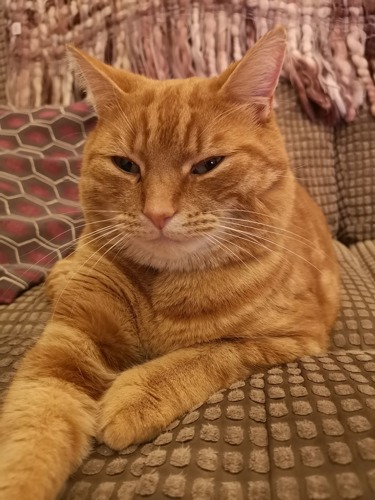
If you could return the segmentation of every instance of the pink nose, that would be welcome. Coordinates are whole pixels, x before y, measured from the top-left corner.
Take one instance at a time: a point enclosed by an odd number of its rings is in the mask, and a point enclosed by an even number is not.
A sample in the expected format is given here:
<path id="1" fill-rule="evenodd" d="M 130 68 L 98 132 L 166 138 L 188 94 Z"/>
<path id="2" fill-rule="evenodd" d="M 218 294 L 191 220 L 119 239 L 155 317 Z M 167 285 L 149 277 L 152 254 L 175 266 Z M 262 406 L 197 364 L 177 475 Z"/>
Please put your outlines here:
<path id="1" fill-rule="evenodd" d="M 171 209 L 172 210 L 163 210 L 159 211 L 149 210 L 145 208 L 143 212 L 144 215 L 159 229 L 163 229 L 168 221 L 172 218 L 175 213 L 176 212 Z"/>

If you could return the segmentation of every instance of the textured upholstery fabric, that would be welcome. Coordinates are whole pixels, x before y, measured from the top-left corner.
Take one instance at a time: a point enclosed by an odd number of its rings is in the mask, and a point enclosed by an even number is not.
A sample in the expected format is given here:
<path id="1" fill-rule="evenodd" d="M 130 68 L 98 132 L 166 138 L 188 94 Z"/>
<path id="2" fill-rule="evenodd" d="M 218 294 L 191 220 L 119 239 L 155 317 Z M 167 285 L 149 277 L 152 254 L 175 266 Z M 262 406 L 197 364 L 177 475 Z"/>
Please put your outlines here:
<path id="1" fill-rule="evenodd" d="M 325 214 L 333 235 L 337 234 L 339 221 L 338 200 L 338 189 L 335 171 L 335 157 L 334 128 L 325 125 L 311 122 L 301 111 L 295 91 L 286 83 L 281 83 L 278 88 L 276 113 L 280 129 L 284 136 L 286 146 L 294 172 L 300 183 L 306 187 L 312 197 L 318 202 Z"/>
<path id="2" fill-rule="evenodd" d="M 268 500 L 371 499 L 375 493 L 375 325 L 374 279 L 365 263 L 368 256 L 375 258 L 373 241 L 348 249 L 338 242 L 336 246 L 343 275 L 343 295 L 342 310 L 333 333 L 330 351 L 318 357 L 306 357 L 281 367 L 273 367 L 212 396 L 208 401 L 183 416 L 152 442 L 115 452 L 100 444 L 95 444 L 93 452 L 70 479 L 61 495 L 60 500 L 109 499 L 127 500 L 151 496 L 155 498 L 191 498 L 195 500 L 242 500 Z M 41 284 L 27 292 L 10 305 L 0 307 L 0 393 L 4 393 L 24 352 L 35 342 L 49 317 L 48 306 Z"/>
<path id="3" fill-rule="evenodd" d="M 6 104 L 6 90 L 7 66 L 8 54 L 7 37 L 5 11 L 6 6 L 3 0 L 0 4 L 0 104 Z"/>
<path id="4" fill-rule="evenodd" d="M 353 254 L 357 256 L 361 263 L 363 267 L 367 269 L 369 273 L 375 281 L 375 242 L 371 240 L 368 240 L 354 244 L 350 247 Z"/>
<path id="5" fill-rule="evenodd" d="M 346 243 L 351 243 L 368 239 L 375 239 L 375 169 L 374 165 L 375 153 L 375 133 L 374 118 L 370 117 L 366 109 L 363 109 L 355 122 L 348 126 L 342 124 L 336 130 L 337 166 L 336 164 L 337 185 L 339 193 L 339 203 L 340 219 L 339 238 Z"/>
<path id="6" fill-rule="evenodd" d="M 78 181 L 82 148 L 88 131 L 94 124 L 95 116 L 86 104 L 76 103 L 64 109 L 47 107 L 34 111 L 15 112 L 7 108 L 0 108 L 0 303 L 9 303 L 21 292 L 33 284 L 39 283 L 56 260 L 70 253 L 83 225 L 82 213 L 78 204 Z"/>
<path id="7" fill-rule="evenodd" d="M 369 273 L 367 265 L 355 249 L 351 250 L 339 243 L 336 243 L 336 248 L 341 271 L 341 308 L 332 336 L 332 348 L 345 349 L 375 349 L 375 278 Z M 375 245 L 372 241 L 367 248 L 367 252 L 368 262 L 375 262 Z"/>
<path id="8" fill-rule="evenodd" d="M 9 101 L 20 109 L 49 103 L 66 105 L 70 103 L 73 79 L 65 64 L 65 44 L 71 43 L 116 66 L 159 79 L 198 76 L 211 76 L 222 71 L 234 60 L 239 60 L 258 38 L 277 24 L 282 24 L 287 30 L 287 52 L 283 72 L 296 88 L 304 111 L 310 116 L 322 119 L 329 123 L 342 119 L 350 122 L 365 99 L 370 100 L 372 112 L 375 116 L 375 89 L 372 72 L 375 63 L 374 34 L 374 20 L 375 8 L 373 0 L 232 0 L 141 0 L 85 0 L 43 1 L 10 0 L 6 2 L 5 17 L 9 29 L 22 19 L 22 30 L 9 30 L 9 45 L 7 90 Z"/>

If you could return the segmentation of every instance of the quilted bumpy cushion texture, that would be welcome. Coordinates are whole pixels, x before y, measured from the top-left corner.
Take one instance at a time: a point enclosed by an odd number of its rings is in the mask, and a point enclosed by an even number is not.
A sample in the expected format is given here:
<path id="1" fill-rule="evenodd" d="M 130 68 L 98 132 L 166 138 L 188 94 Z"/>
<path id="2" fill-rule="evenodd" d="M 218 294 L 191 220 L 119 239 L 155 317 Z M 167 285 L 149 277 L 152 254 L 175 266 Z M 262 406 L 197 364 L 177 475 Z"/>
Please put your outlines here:
<path id="1" fill-rule="evenodd" d="M 339 220 L 338 199 L 339 199 L 335 168 L 335 155 L 334 130 L 331 126 L 311 122 L 302 112 L 295 92 L 288 84 L 280 84 L 277 91 L 277 104 L 276 113 L 279 126 L 283 135 L 293 170 L 300 183 L 305 187 L 323 210 L 333 235 L 337 234 Z"/>
<path id="2" fill-rule="evenodd" d="M 350 126 L 342 124 L 336 130 L 337 162 L 336 166 L 337 178 L 337 185 L 340 195 L 338 200 L 340 216 L 339 238 L 346 243 L 375 239 L 375 170 L 374 166 L 375 158 L 375 133 L 374 118 L 369 116 L 366 110 L 362 110 L 357 118 Z"/>

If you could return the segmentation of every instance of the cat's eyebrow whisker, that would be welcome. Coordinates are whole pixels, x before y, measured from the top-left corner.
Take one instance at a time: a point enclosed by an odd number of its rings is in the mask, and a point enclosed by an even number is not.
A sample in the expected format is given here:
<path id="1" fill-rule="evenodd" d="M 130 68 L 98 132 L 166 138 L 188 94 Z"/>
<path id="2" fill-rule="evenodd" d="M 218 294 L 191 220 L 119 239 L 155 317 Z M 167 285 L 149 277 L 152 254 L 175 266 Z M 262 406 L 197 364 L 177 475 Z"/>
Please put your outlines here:
<path id="1" fill-rule="evenodd" d="M 208 131 L 210 127 L 217 127 L 220 122 L 226 117 L 231 114 L 247 108 L 249 107 L 247 103 L 245 104 L 238 104 L 224 111 L 219 115 L 216 117 L 214 123 L 209 122 L 200 132 L 198 136 L 199 140 L 203 134 L 207 132 L 207 129 Z"/>
<path id="2" fill-rule="evenodd" d="M 115 128 L 119 135 L 119 136 L 123 135 L 124 130 L 118 125 L 116 120 L 112 120 L 105 118 L 102 114 L 99 119 L 99 116 L 94 127 L 95 128 L 98 122 L 98 121 L 103 122 L 106 124 L 110 125 L 110 129 Z M 117 96 L 114 92 L 113 95 L 114 95 L 116 102 L 116 106 L 122 115 L 125 121 L 132 131 L 132 127 L 128 119 L 124 113 L 124 111 L 121 107 L 118 102 Z M 106 109 L 113 115 L 113 105 L 106 105 L 105 108 Z"/>
<path id="3" fill-rule="evenodd" d="M 273 250 L 268 247 L 260 243 L 256 240 L 253 239 L 256 238 L 264 242 L 265 241 L 270 243 L 284 250 L 289 253 L 294 255 L 307 263 L 313 267 L 319 272 L 323 272 L 313 264 L 311 262 L 295 252 L 279 244 L 272 240 L 267 239 L 261 236 L 254 235 L 250 236 L 248 233 L 232 228 L 229 226 L 221 226 L 221 227 L 233 232 L 233 236 L 237 237 L 237 238 L 257 244 L 269 250 Z M 236 233 L 244 234 L 246 237 L 240 236 Z"/>
<path id="4" fill-rule="evenodd" d="M 131 123 L 129 119 L 126 115 L 123 108 L 121 106 L 119 101 L 118 96 L 114 89 L 112 89 L 112 92 L 115 100 L 116 106 L 121 115 L 121 116 L 125 122 L 128 126 L 131 132 L 136 133 L 134 127 Z"/>
<path id="5" fill-rule="evenodd" d="M 110 126 L 112 128 L 113 126 L 121 138 L 122 134 L 123 135 L 124 130 L 120 128 L 120 127 L 117 123 L 117 122 L 112 120 L 112 121 L 101 116 L 100 119 L 100 121 L 104 122 Z M 109 108 L 107 105 L 107 110 L 108 108 L 113 115 L 113 108 Z"/>

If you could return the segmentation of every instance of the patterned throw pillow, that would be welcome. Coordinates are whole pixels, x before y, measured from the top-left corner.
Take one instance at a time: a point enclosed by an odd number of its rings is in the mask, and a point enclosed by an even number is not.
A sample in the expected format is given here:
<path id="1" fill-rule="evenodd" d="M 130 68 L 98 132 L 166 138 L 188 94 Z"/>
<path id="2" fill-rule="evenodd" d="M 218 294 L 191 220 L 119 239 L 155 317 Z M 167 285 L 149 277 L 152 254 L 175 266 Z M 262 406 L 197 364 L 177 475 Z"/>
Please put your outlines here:
<path id="1" fill-rule="evenodd" d="M 95 115 L 87 105 L 81 102 L 65 108 L 47 107 L 33 111 L 18 112 L 8 108 L 0 108 L 0 303 L 10 303 L 23 291 L 40 282 L 54 262 L 70 253 L 83 225 L 83 218 L 78 202 L 78 181 L 82 149 L 88 133 L 95 123 Z"/>

